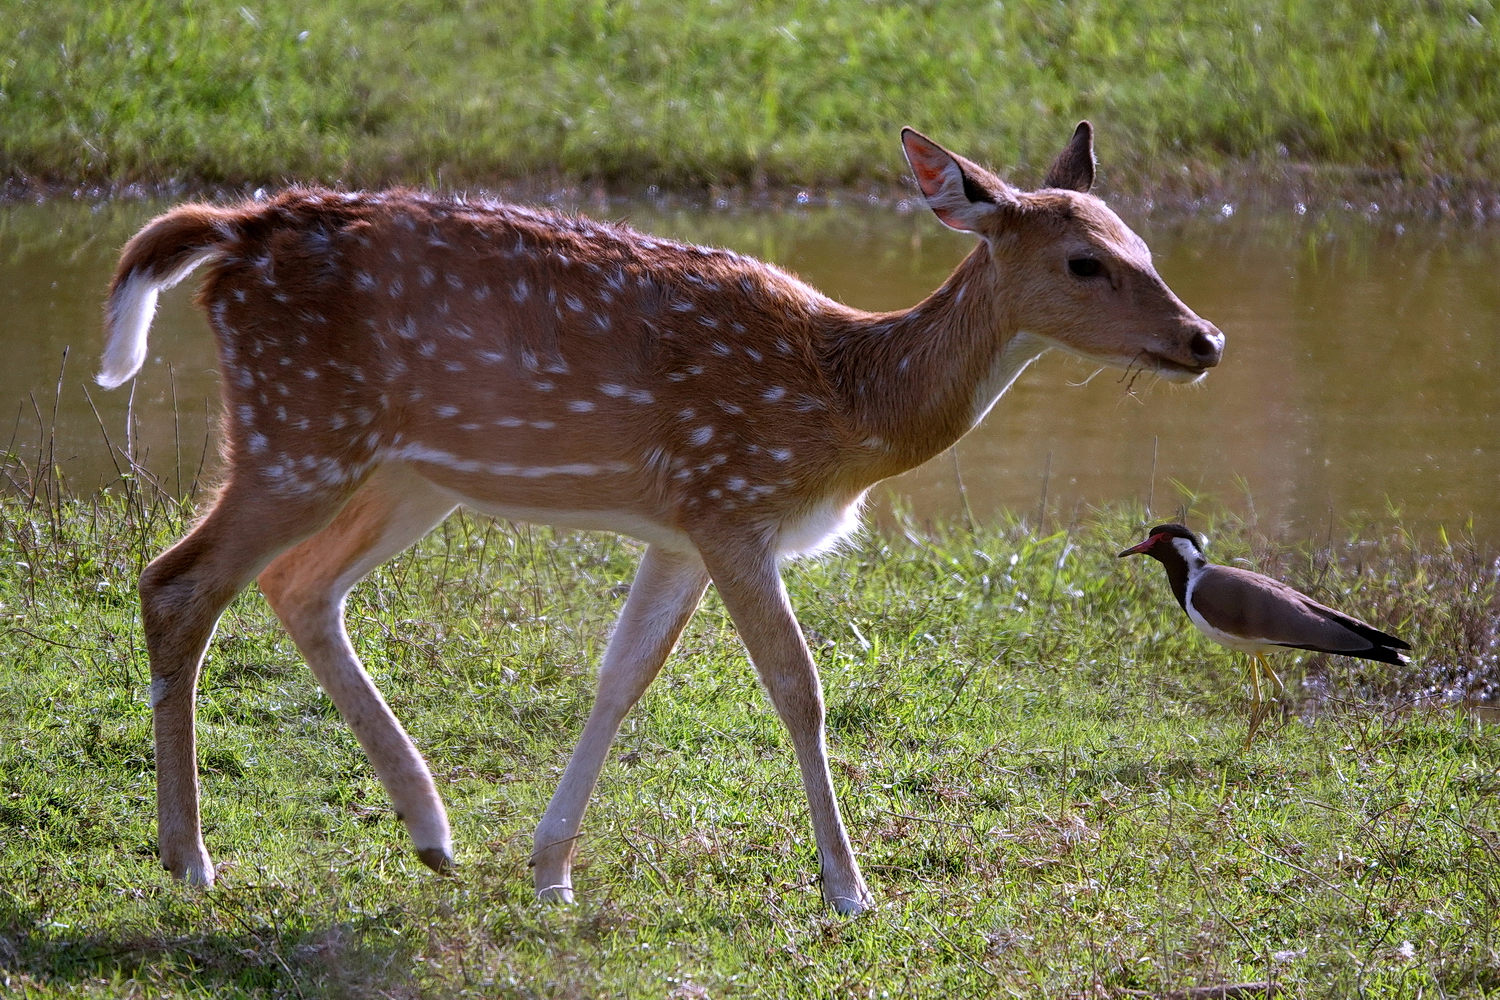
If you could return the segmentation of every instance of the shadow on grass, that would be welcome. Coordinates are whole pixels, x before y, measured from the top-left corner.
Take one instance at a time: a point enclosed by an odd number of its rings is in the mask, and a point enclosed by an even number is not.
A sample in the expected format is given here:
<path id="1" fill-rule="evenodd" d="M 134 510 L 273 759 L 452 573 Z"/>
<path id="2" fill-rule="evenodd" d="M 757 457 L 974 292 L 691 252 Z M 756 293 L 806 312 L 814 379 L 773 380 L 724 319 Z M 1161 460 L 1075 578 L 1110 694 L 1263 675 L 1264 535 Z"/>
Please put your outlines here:
<path id="1" fill-rule="evenodd" d="M 170 984 L 174 989 L 202 990 L 211 995 L 302 996 L 369 996 L 377 990 L 389 998 L 417 995 L 407 971 L 420 946 L 401 935 L 396 926 L 402 915 L 395 910 L 343 921 L 318 920 L 304 908 L 305 900 L 289 899 L 282 906 L 258 907 L 253 899 L 207 902 L 200 906 L 168 906 L 153 925 L 123 921 L 112 927 L 82 928 L 53 919 L 51 906 L 0 898 L 0 972 L 64 992 L 82 984 Z M 274 922 L 284 914 L 287 923 Z"/>

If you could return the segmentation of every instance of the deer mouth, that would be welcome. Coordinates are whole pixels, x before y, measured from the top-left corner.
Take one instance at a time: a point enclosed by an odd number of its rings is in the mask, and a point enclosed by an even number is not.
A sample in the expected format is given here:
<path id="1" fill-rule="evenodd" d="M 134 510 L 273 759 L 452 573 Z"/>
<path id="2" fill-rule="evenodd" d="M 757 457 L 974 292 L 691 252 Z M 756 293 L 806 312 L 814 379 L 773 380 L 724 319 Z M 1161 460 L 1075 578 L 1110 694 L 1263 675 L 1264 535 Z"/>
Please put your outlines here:
<path id="1" fill-rule="evenodd" d="M 1205 377 L 1210 366 L 1206 365 L 1187 365 L 1154 353 L 1148 353 L 1148 364 L 1160 378 L 1173 383 L 1194 383 Z"/>

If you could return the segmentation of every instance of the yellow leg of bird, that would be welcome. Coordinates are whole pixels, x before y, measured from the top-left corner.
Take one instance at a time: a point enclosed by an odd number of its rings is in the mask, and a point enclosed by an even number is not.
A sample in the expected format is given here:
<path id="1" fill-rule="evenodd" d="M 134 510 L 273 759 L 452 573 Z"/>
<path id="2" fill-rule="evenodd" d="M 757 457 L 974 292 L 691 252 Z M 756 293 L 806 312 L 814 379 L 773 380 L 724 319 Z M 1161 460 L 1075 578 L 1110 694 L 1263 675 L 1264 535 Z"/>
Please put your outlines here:
<path id="1" fill-rule="evenodd" d="M 1253 700 L 1252 705 L 1252 712 L 1244 747 L 1248 751 L 1260 725 L 1268 711 L 1268 707 L 1264 701 L 1260 681 L 1260 672 L 1263 667 L 1280 689 L 1280 681 L 1264 662 L 1259 653 L 1253 653 L 1249 670 L 1251 679 Z"/>
<path id="2" fill-rule="evenodd" d="M 1285 690 L 1283 682 L 1270 666 L 1268 661 L 1262 658 L 1261 663 L 1262 668 L 1274 684 L 1276 691 L 1275 697 L 1278 702 L 1284 701 Z"/>

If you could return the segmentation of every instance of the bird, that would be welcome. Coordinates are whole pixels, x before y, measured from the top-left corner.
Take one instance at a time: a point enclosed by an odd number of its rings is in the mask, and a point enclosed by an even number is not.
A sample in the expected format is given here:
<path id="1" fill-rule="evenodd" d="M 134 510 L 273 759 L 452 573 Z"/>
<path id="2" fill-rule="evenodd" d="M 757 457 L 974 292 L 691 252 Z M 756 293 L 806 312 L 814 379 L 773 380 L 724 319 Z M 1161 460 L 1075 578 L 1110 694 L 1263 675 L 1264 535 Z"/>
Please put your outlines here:
<path id="1" fill-rule="evenodd" d="M 1144 553 L 1162 563 L 1177 601 L 1200 632 L 1221 646 L 1250 656 L 1249 676 L 1253 700 L 1252 716 L 1245 744 L 1248 749 L 1269 706 L 1263 701 L 1260 680 L 1262 670 L 1275 685 L 1278 697 L 1284 689 L 1280 679 L 1264 659 L 1265 654 L 1283 647 L 1348 656 L 1405 666 L 1409 661 L 1405 651 L 1412 648 L 1406 641 L 1380 630 L 1359 619 L 1319 603 L 1280 581 L 1248 570 L 1209 563 L 1198 537 L 1180 522 L 1153 526 L 1144 541 L 1118 554 L 1120 558 Z"/>

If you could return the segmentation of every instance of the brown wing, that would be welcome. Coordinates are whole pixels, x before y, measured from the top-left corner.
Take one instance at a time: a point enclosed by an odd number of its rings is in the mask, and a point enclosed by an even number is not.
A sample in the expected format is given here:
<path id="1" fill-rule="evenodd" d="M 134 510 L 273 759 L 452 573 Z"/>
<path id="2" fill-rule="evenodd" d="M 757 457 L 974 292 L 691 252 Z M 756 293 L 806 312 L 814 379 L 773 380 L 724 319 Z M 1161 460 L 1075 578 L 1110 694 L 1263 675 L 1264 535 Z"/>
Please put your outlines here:
<path id="1" fill-rule="evenodd" d="M 1209 622 L 1234 635 L 1263 640 L 1273 644 L 1355 656 L 1385 645 L 1400 644 L 1401 649 L 1409 646 L 1352 617 L 1317 603 L 1284 583 L 1246 570 L 1217 565 L 1205 570 L 1194 588 L 1192 598 L 1194 606 Z"/>

